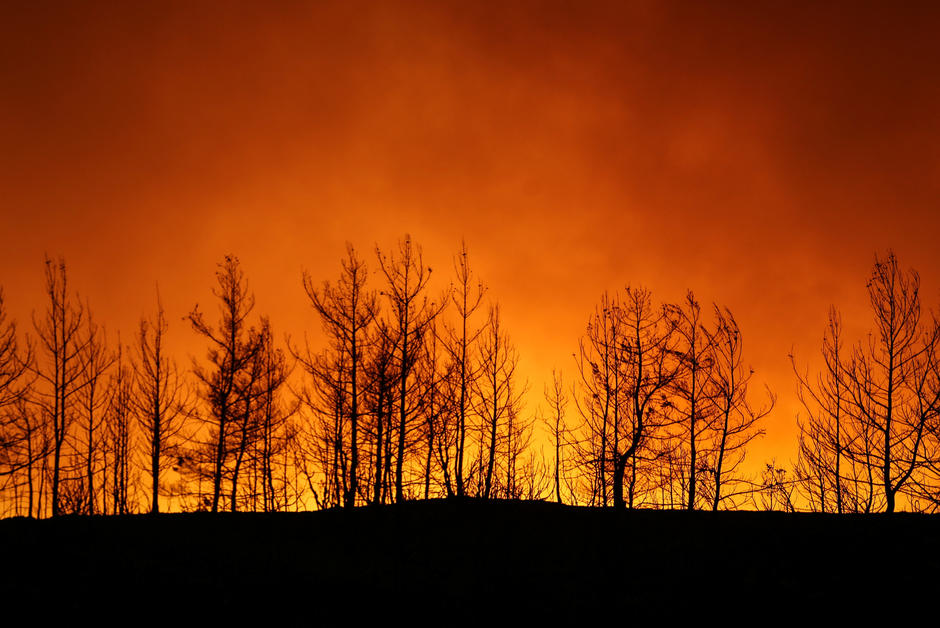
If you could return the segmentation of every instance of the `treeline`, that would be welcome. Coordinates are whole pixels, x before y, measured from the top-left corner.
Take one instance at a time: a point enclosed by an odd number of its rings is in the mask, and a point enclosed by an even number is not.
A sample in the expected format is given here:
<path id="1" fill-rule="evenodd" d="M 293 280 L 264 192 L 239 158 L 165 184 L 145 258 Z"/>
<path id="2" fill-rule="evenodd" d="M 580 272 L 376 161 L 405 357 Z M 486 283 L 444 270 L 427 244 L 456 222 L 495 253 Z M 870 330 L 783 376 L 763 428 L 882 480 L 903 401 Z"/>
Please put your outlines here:
<path id="1" fill-rule="evenodd" d="M 228 256 L 218 265 L 210 315 L 197 305 L 187 316 L 190 329 L 205 341 L 206 354 L 184 369 L 165 351 L 168 326 L 159 295 L 154 311 L 143 318 L 132 343 L 109 342 L 88 305 L 70 291 L 64 261 L 45 260 L 47 311 L 34 317 L 32 333 L 20 337 L 14 323 L 3 319 L 1 469 L 5 515 L 113 514 L 173 510 L 295 510 L 391 502 L 448 495 L 494 498 L 539 498 L 548 493 L 546 465 L 530 448 L 536 420 L 522 411 L 526 385 L 517 372 L 518 354 L 503 324 L 498 305 L 485 301 L 486 288 L 473 275 L 465 246 L 454 258 L 454 275 L 447 289 L 432 293 L 430 267 L 424 262 L 421 247 L 406 236 L 392 252 L 376 249 L 372 277 L 362 257 L 349 245 L 337 279 L 320 283 L 305 273 L 301 284 L 322 326 L 323 343 L 278 340 L 269 317 L 256 313 L 255 301 L 237 257 Z"/>
<path id="2" fill-rule="evenodd" d="M 536 499 L 600 506 L 700 509 L 775 508 L 847 512 L 893 510 L 901 496 L 905 507 L 932 511 L 937 504 L 940 452 L 937 319 L 920 315 L 917 274 L 900 272 L 894 255 L 876 263 L 869 285 L 877 328 L 867 342 L 845 351 L 838 316 L 833 312 L 823 345 L 824 369 L 817 378 L 796 372 L 807 417 L 800 417 L 800 458 L 789 470 L 770 463 L 758 477 L 747 473 L 743 464 L 748 444 L 765 432 L 761 425 L 776 403 L 771 390 L 752 390 L 752 371 L 744 360 L 742 333 L 730 309 L 714 306 L 704 311 L 691 292 L 680 304 L 657 304 L 643 287 L 603 296 L 589 318 L 569 376 L 555 372 L 534 409 L 526 405 L 530 387 L 518 371 L 519 357 L 496 304 L 473 271 L 465 244 L 454 257 L 444 288 L 434 286 L 420 246 L 406 235 L 391 252 L 377 248 L 369 263 L 349 244 L 337 278 L 321 282 L 304 273 L 301 285 L 321 325 L 316 341 L 279 340 L 268 317 L 259 313 L 238 259 L 229 255 L 218 266 L 211 308 L 193 307 L 187 325 L 204 343 L 205 353 L 184 368 L 165 349 L 169 327 L 158 295 L 153 311 L 142 318 L 131 342 L 109 337 L 68 284 L 65 261 L 45 260 L 46 308 L 33 316 L 31 333 L 20 333 L 0 305 L 0 494 L 3 515 L 115 514 L 162 511 L 279 511 L 348 507 L 441 497 Z"/>

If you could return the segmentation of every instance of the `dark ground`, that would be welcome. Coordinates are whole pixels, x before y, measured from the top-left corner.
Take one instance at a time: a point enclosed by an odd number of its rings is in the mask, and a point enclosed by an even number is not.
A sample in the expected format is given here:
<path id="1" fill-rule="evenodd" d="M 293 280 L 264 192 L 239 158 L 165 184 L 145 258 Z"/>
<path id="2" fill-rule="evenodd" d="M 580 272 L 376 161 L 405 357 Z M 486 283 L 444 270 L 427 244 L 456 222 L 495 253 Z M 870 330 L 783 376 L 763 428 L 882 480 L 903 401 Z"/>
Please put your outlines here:
<path id="1" fill-rule="evenodd" d="M 582 624 L 589 618 L 618 617 L 622 626 L 637 618 L 672 619 L 710 617 L 724 623 L 761 623 L 781 616 L 864 615 L 874 608 L 923 609 L 935 618 L 940 595 L 940 517 L 909 514 L 849 516 L 744 512 L 607 511 L 542 503 L 430 501 L 377 508 L 295 514 L 183 514 L 117 517 L 69 517 L 40 521 L 13 519 L 0 521 L 2 608 L 52 609 L 69 615 L 174 622 L 209 616 L 294 616 L 307 624 L 362 623 L 370 618 L 405 617 L 409 624 L 499 624 L 508 615 Z"/>

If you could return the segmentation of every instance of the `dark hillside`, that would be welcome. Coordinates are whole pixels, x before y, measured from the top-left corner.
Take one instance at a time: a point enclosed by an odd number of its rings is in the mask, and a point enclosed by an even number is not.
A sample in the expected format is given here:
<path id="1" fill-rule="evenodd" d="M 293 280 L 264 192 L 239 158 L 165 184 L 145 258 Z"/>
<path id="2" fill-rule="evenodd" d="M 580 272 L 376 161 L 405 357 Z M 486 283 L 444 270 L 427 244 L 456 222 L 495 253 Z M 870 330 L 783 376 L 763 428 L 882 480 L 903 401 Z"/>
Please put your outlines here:
<path id="1" fill-rule="evenodd" d="M 183 514 L 123 517 L 80 517 L 38 521 L 18 519 L 0 521 L 0 548 L 3 554 L 2 594 L 8 614 L 16 605 L 37 609 L 49 604 L 76 616 L 110 610 L 179 619 L 188 613 L 229 615 L 265 613 L 358 623 L 366 617 L 391 615 L 447 624 L 500 618 L 505 613 L 580 621 L 610 613 L 630 617 L 688 617 L 702 613 L 728 619 L 765 618 L 783 611 L 820 606 L 835 613 L 877 601 L 879 582 L 889 581 L 892 594 L 901 593 L 905 606 L 932 600 L 940 572 L 940 517 L 906 514 L 865 517 L 743 512 L 606 511 L 542 503 L 430 501 L 371 509 L 295 514 Z"/>

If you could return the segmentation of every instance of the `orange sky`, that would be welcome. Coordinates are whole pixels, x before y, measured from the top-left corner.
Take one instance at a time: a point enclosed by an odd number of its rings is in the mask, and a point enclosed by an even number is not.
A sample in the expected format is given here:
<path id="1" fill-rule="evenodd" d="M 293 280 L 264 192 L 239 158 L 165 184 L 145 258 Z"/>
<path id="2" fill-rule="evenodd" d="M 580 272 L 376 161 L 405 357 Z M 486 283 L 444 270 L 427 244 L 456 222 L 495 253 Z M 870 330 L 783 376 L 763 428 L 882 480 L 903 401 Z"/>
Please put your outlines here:
<path id="1" fill-rule="evenodd" d="M 422 246 L 441 280 L 462 237 L 466 237 L 476 269 L 498 301 L 536 393 L 555 364 L 573 374 L 572 354 L 600 292 L 644 283 L 658 299 L 677 300 L 691 287 L 702 301 L 730 306 L 743 330 L 747 360 L 781 397 L 764 442 L 750 449 L 755 464 L 774 455 L 787 462 L 796 449 L 794 381 L 786 355 L 793 346 L 804 361 L 816 357 L 829 303 L 842 307 L 849 335 L 867 330 L 870 318 L 864 284 L 875 254 L 894 248 L 903 264 L 921 271 L 925 307 L 940 304 L 940 79 L 940 17 L 928 8 L 859 8 L 858 2 L 794 9 L 791 3 L 634 3 L 540 2 L 536 3 L 433 2 L 387 3 L 144 3 L 136 10 L 119 3 L 5 3 L 0 12 L 0 275 L 11 313 L 28 329 L 30 310 L 42 308 L 42 253 L 66 256 L 72 286 L 89 299 L 98 319 L 129 338 L 141 313 L 152 307 L 155 281 L 161 286 L 179 359 L 203 355 L 203 346 L 181 320 L 197 301 L 209 307 L 215 265 L 227 251 L 240 256 L 262 312 L 270 313 L 277 330 L 297 335 L 318 328 L 300 285 L 302 269 L 321 279 L 335 278 L 348 239 L 374 264 L 373 246 L 390 247 L 407 230 Z"/>

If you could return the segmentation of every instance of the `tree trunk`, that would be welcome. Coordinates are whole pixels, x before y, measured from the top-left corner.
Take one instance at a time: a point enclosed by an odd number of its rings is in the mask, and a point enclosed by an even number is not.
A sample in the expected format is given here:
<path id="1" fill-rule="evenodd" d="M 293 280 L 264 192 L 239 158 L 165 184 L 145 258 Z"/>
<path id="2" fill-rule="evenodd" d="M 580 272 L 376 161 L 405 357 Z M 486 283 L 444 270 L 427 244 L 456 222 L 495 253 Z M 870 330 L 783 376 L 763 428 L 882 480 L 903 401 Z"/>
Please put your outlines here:
<path id="1" fill-rule="evenodd" d="M 627 453 L 616 457 L 615 464 L 613 489 L 614 493 L 614 509 L 621 509 L 625 507 L 624 492 L 624 477 L 628 458 L 628 454 Z"/>
<path id="2" fill-rule="evenodd" d="M 159 407 L 155 414 L 154 428 L 152 446 L 152 458 L 151 462 L 152 478 L 152 493 L 151 514 L 159 514 L 159 483 L 161 443 L 160 436 L 160 432 L 161 428 L 159 414 Z"/>
<path id="3" fill-rule="evenodd" d="M 408 343 L 409 325 L 406 307 L 401 329 L 402 337 L 402 351 L 400 381 L 399 416 L 399 427 L 395 477 L 395 499 L 396 503 L 404 502 L 403 477 L 403 469 L 406 439 L 406 402 L 408 367 Z"/>
<path id="4" fill-rule="evenodd" d="M 359 359 L 356 342 L 356 331 L 354 327 L 352 336 L 351 353 L 352 364 L 351 369 L 351 440 L 350 444 L 351 452 L 351 463 L 348 492 L 346 493 L 345 508 L 351 508 L 355 506 L 355 501 L 358 491 L 358 410 L 357 363 Z M 355 303 L 354 301 L 352 316 L 355 321 Z"/>
<path id="5" fill-rule="evenodd" d="M 377 422 L 377 428 L 375 458 L 373 495 L 373 503 L 377 504 L 381 503 L 382 478 L 383 462 L 382 457 L 384 444 L 383 441 L 383 430 L 384 418 L 383 413 L 384 401 L 380 395 L 378 406 L 379 410 L 376 414 Z"/>
<path id="6" fill-rule="evenodd" d="M 218 440 L 215 454 L 213 480 L 213 496 L 211 512 L 215 513 L 218 512 L 221 491 L 223 462 L 225 451 L 224 444 L 225 440 L 226 418 L 223 410 L 222 417 L 220 415 Z"/>

